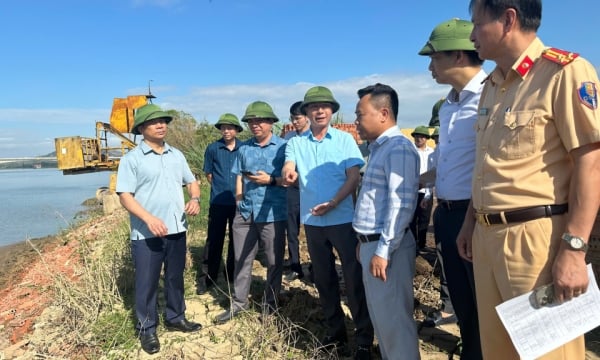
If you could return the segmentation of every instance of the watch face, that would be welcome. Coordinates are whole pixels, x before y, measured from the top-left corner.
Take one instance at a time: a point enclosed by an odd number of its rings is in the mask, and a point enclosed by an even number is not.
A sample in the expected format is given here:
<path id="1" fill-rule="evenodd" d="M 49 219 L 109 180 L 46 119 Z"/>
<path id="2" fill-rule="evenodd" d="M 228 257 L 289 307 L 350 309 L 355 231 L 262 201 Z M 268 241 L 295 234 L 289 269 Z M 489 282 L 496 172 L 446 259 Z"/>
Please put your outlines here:
<path id="1" fill-rule="evenodd" d="M 573 237 L 570 239 L 570 243 L 573 248 L 577 249 L 581 249 L 583 246 L 583 244 L 582 239 L 581 239 L 577 237 Z"/>

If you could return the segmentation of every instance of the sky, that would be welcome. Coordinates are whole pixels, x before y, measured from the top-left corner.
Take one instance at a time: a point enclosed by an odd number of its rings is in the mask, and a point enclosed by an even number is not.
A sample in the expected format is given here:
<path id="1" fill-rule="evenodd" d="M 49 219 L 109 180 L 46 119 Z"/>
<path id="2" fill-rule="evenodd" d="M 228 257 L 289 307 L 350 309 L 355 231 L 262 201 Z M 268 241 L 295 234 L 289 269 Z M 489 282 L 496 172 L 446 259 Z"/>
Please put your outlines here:
<path id="1" fill-rule="evenodd" d="M 95 122 L 109 122 L 113 98 L 147 93 L 149 84 L 156 103 L 166 110 L 173 109 L 191 114 L 196 120 L 214 123 L 222 113 L 229 112 L 243 117 L 246 106 L 257 99 L 268 102 L 283 123 L 288 122 L 290 104 L 299 100 L 310 87 L 320 85 L 330 87 L 341 106 L 340 113 L 344 122 L 353 122 L 358 89 L 379 82 L 395 87 L 400 99 L 399 127 L 409 128 L 429 122 L 432 105 L 449 91 L 448 86 L 436 84 L 428 70 L 429 58 L 417 55 L 436 25 L 452 18 L 470 19 L 467 0 L 440 0 L 418 1 L 383 0 L 376 1 L 356 0 L 335 1 L 311 0 L 1 0 L 0 8 L 0 157 L 23 157 L 44 155 L 54 151 L 54 138 L 75 136 L 95 137 Z M 595 22 L 600 11 L 600 1 L 568 2 L 560 0 L 543 0 L 542 24 L 538 34 L 546 45 L 579 53 L 598 68 L 600 64 L 600 49 Z M 495 64 L 487 60 L 483 68 L 490 72 Z"/>

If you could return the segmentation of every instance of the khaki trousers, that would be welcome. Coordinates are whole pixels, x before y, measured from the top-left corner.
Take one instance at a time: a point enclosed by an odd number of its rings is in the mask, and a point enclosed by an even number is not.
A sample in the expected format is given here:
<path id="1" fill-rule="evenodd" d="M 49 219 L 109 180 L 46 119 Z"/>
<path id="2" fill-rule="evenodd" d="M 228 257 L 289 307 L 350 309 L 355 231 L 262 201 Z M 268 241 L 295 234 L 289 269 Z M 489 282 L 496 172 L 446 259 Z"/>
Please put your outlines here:
<path id="1" fill-rule="evenodd" d="M 495 306 L 509 299 L 527 292 L 535 288 L 552 282 L 552 265 L 560 243 L 566 219 L 566 214 L 547 218 L 543 218 L 526 222 L 506 225 L 502 224 L 489 226 L 477 224 L 473 236 L 473 251 L 476 292 L 483 359 L 520 359 L 495 310 Z M 584 337 L 581 336 L 539 358 L 546 360 L 554 359 L 575 360 L 585 358 L 585 348 Z"/>

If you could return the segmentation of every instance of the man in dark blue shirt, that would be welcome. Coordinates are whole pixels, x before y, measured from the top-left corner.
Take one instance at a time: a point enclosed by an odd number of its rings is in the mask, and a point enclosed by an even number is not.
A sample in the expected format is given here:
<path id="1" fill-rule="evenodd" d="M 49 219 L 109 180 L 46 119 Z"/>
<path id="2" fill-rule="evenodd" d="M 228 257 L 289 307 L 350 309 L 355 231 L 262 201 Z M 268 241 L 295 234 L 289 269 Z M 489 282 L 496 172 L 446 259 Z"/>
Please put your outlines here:
<path id="1" fill-rule="evenodd" d="M 210 144 L 206 149 L 203 169 L 208 181 L 211 185 L 211 189 L 207 237 L 204 249 L 202 275 L 197 285 L 197 293 L 202 294 L 215 284 L 222 260 L 222 254 L 226 229 L 229 224 L 229 241 L 225 273 L 228 280 L 232 282 L 234 270 L 234 255 L 232 235 L 232 224 L 236 208 L 234 192 L 236 183 L 236 174 L 232 172 L 232 168 L 238 157 L 238 149 L 241 143 L 236 137 L 239 132 L 244 131 L 235 115 L 225 112 L 214 126 L 222 133 L 222 138 Z"/>

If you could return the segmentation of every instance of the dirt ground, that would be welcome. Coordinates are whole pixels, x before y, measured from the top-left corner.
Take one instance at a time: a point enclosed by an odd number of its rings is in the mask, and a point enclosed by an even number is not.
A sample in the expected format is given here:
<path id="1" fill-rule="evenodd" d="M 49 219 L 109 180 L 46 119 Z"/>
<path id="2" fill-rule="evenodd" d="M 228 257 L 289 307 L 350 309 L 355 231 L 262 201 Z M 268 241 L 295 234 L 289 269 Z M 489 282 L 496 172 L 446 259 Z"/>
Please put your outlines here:
<path id="1" fill-rule="evenodd" d="M 100 229 L 110 225 L 121 214 L 117 214 L 94 219 L 73 230 L 72 237 L 51 237 L 0 248 L 0 263 L 5 264 L 0 270 L 0 359 L 32 359 L 36 357 L 31 351 L 29 344 L 36 337 L 44 337 L 44 323 L 50 314 L 45 310 L 51 306 L 52 300 L 48 290 L 51 279 L 49 274 L 60 272 L 75 280 L 72 263 L 78 261 L 77 249 L 78 243 L 77 239 L 83 236 L 93 238 Z M 415 279 L 415 316 L 419 330 L 421 356 L 423 360 L 441 360 L 450 358 L 458 340 L 458 327 L 454 324 L 433 328 L 422 327 L 421 322 L 427 312 L 435 309 L 439 295 L 437 289 L 439 282 L 432 267 L 435 258 L 433 237 L 429 236 L 427 245 L 429 249 L 417 258 L 417 275 Z M 168 333 L 160 334 L 161 343 L 169 343 L 187 358 L 212 359 L 224 359 L 231 350 L 231 345 L 214 343 L 209 340 L 215 334 L 224 334 L 230 325 L 211 325 L 211 319 L 223 310 L 223 302 L 213 292 L 198 296 L 194 295 L 187 299 L 188 312 L 192 319 L 205 324 L 204 330 L 197 334 L 175 335 Z M 285 313 L 285 305 L 300 302 L 308 311 L 318 313 L 318 303 L 316 291 L 310 282 L 303 279 L 283 283 L 282 302 L 285 316 L 292 318 L 298 314 Z M 586 335 L 588 349 L 586 359 L 600 359 L 600 330 L 596 329 Z M 142 352 L 127 355 L 144 359 L 161 359 L 161 355 L 148 356 Z M 254 276 L 264 276 L 264 268 L 256 260 Z M 304 262 L 308 262 L 306 247 L 301 250 Z"/>

